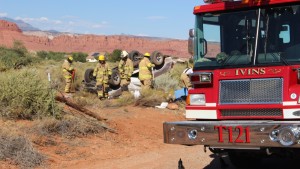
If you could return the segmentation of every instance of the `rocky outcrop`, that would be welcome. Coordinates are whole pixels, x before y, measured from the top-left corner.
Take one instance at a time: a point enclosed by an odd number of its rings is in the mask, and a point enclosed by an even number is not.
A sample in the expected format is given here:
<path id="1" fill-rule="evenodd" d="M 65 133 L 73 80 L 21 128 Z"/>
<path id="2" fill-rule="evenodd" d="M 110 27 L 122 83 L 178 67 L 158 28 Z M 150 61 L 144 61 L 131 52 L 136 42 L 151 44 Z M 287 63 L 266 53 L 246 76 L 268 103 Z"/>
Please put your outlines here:
<path id="1" fill-rule="evenodd" d="M 17 25 L 17 24 L 7 21 L 3 20 L 0 20 L 0 31 L 12 31 L 21 33 L 22 32 L 21 30 Z"/>
<path id="2" fill-rule="evenodd" d="M 98 35 L 84 35 L 68 34 L 52 35 L 45 33 L 42 34 L 24 33 L 18 28 L 16 24 L 6 21 L 0 19 L 0 45 L 11 47 L 14 41 L 17 40 L 22 41 L 26 47 L 30 50 L 37 51 L 43 50 L 47 51 L 68 52 L 84 52 L 88 53 L 95 52 L 111 52 L 116 49 L 123 49 L 128 51 L 137 50 L 143 53 L 148 52 L 159 51 L 166 55 L 174 56 L 184 58 L 191 57 L 187 50 L 187 40 L 166 39 L 158 38 L 152 38 L 131 36 L 119 35 L 110 36 Z"/>

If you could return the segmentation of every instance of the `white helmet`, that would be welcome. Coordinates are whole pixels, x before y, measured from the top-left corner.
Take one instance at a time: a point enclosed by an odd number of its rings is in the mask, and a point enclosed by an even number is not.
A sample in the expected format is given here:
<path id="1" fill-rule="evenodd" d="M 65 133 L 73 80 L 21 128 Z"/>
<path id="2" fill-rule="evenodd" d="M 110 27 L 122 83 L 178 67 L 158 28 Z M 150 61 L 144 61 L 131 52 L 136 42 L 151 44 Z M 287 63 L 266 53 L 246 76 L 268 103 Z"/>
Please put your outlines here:
<path id="1" fill-rule="evenodd" d="M 127 57 L 128 56 L 128 52 L 124 50 L 121 52 L 121 53 L 120 57 L 123 58 Z"/>

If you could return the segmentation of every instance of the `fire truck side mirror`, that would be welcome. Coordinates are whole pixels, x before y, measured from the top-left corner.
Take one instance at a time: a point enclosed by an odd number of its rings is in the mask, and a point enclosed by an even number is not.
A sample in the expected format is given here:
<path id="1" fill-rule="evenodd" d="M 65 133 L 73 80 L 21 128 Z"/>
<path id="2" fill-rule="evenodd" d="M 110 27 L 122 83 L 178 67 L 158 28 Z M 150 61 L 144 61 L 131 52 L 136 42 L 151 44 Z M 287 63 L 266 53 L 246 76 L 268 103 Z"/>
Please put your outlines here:
<path id="1" fill-rule="evenodd" d="M 195 33 L 194 29 L 190 29 L 189 32 L 188 46 L 188 50 L 191 55 L 194 56 L 194 51 L 195 47 L 194 49 L 195 41 Z"/>

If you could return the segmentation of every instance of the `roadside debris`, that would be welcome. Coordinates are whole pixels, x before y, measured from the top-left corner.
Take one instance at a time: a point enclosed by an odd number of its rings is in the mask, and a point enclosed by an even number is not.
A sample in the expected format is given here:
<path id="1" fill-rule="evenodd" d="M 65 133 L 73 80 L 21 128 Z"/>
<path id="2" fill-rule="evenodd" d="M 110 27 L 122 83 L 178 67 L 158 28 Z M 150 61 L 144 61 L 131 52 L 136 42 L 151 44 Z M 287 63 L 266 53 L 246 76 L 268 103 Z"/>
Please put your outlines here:
<path id="1" fill-rule="evenodd" d="M 157 106 L 154 107 L 162 109 L 167 108 L 168 104 L 168 102 L 162 102 L 161 105 Z"/>

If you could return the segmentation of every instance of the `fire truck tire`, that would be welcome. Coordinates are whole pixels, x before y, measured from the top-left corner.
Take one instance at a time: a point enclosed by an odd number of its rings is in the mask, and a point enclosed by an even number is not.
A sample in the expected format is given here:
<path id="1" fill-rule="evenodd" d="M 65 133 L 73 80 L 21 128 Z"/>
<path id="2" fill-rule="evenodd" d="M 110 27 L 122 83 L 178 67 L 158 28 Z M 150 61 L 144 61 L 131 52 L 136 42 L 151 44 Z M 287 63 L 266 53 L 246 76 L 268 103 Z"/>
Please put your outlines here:
<path id="1" fill-rule="evenodd" d="M 162 65 L 164 61 L 164 57 L 162 53 L 158 51 L 155 51 L 151 54 L 150 58 L 151 62 L 157 66 L 158 66 Z"/>
<path id="2" fill-rule="evenodd" d="M 121 77 L 118 71 L 119 70 L 112 70 L 112 74 L 110 79 L 109 80 L 109 84 L 113 86 L 119 86 L 121 81 Z"/>
<path id="3" fill-rule="evenodd" d="M 253 152 L 249 152 L 234 150 L 232 150 L 228 152 L 228 155 L 231 162 L 236 168 L 241 168 L 248 169 L 255 168 L 260 165 L 262 157 L 261 158 L 260 154 Z"/>
<path id="4" fill-rule="evenodd" d="M 95 70 L 91 69 L 87 69 L 85 72 L 84 77 L 85 82 L 88 83 L 89 83 L 96 80 L 94 76 L 93 75 L 93 71 Z"/>
<path id="5" fill-rule="evenodd" d="M 143 59 L 143 55 L 139 52 L 135 50 L 134 50 L 130 52 L 129 55 L 129 59 L 131 59 L 133 63 L 133 66 L 136 67 L 137 67 L 141 59 L 142 57 Z"/>

